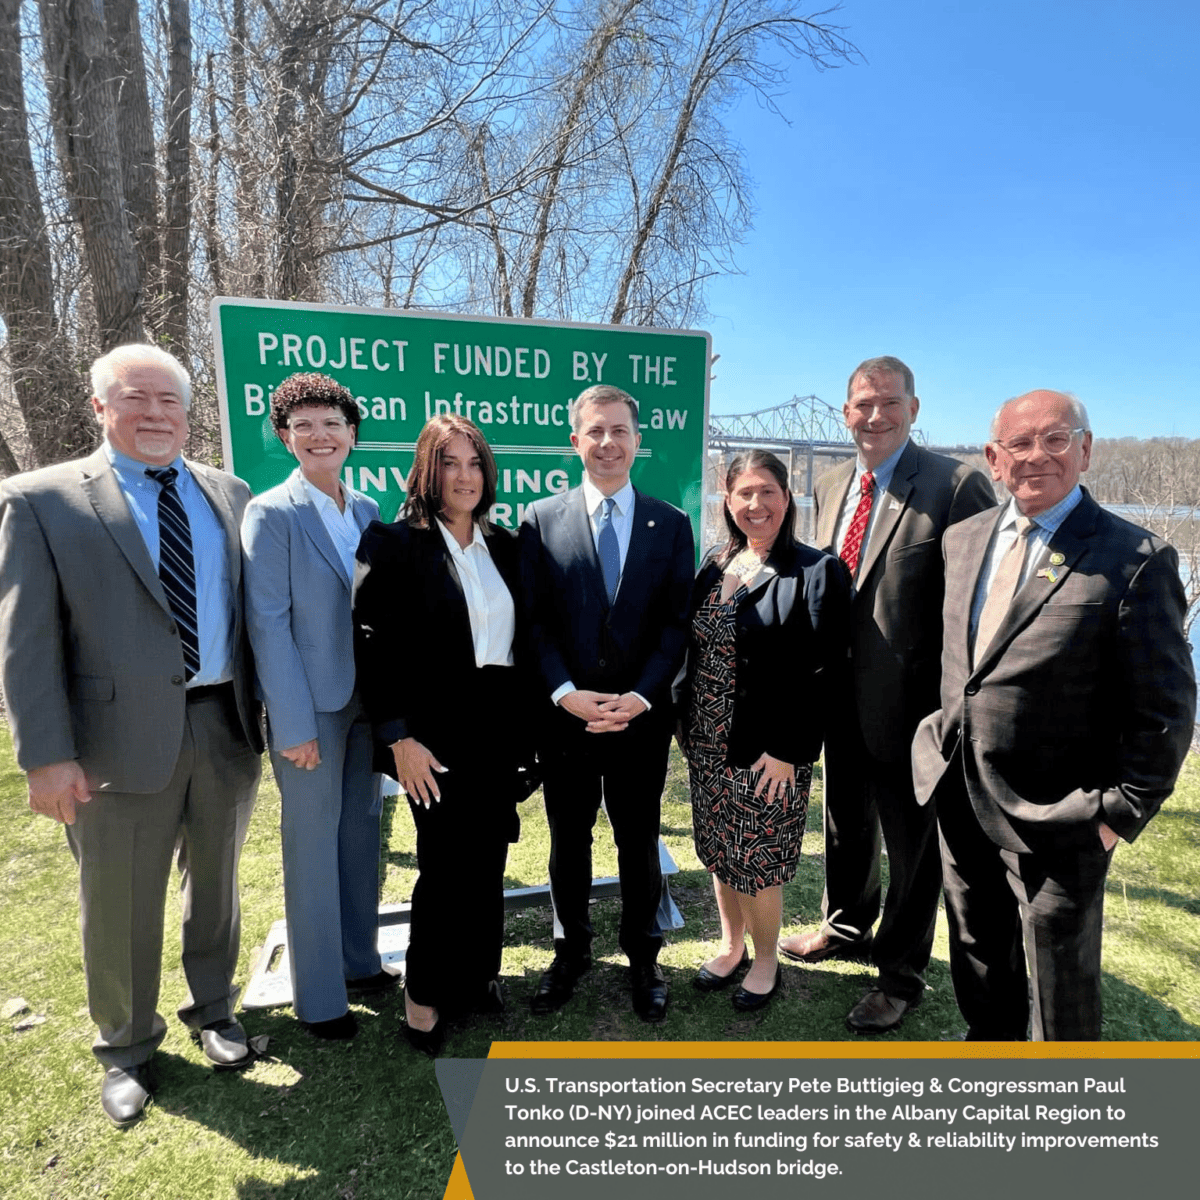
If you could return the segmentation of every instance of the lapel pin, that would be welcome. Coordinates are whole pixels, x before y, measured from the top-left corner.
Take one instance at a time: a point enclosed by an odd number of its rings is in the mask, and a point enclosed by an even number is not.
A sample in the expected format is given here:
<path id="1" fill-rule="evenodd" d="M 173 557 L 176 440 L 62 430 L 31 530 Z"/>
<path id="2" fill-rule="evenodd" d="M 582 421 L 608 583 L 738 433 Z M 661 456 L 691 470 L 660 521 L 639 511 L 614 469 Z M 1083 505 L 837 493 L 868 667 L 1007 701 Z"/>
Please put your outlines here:
<path id="1" fill-rule="evenodd" d="M 647 523 L 647 528 L 651 528 L 655 527 L 655 521 L 650 519 Z"/>
<path id="2" fill-rule="evenodd" d="M 1055 552 L 1050 555 L 1049 561 L 1053 566 L 1062 565 L 1065 561 L 1065 556 L 1059 552 Z"/>
<path id="3" fill-rule="evenodd" d="M 1058 573 L 1051 567 L 1047 567 L 1037 570 L 1037 577 L 1046 579 L 1052 584 L 1056 583 L 1059 577 Z"/>

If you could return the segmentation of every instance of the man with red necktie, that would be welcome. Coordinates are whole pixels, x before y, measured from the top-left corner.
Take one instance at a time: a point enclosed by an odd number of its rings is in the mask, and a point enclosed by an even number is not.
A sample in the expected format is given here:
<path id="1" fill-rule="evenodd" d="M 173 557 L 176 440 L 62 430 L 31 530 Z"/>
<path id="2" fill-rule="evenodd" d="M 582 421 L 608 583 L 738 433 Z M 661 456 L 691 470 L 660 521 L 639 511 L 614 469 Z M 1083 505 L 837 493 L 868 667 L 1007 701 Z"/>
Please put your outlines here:
<path id="1" fill-rule="evenodd" d="M 909 752 L 916 724 L 938 706 L 944 582 L 941 542 L 946 527 L 996 504 L 992 486 L 980 471 L 914 444 L 909 434 L 920 407 L 911 370 L 896 357 L 867 359 L 851 373 L 843 414 L 858 449 L 857 458 L 826 473 L 814 484 L 815 544 L 841 556 L 854 578 L 849 669 L 831 706 L 834 712 L 826 736 L 824 793 L 826 882 L 820 929 L 782 939 L 780 953 L 795 962 L 814 963 L 837 957 L 871 959 L 878 972 L 875 984 L 846 1017 L 851 1030 L 872 1034 L 897 1027 L 925 989 L 922 974 L 930 959 L 941 879 L 935 815 L 915 802 Z M 881 908 L 881 846 L 888 851 L 889 883 L 878 931 L 871 933 Z"/>

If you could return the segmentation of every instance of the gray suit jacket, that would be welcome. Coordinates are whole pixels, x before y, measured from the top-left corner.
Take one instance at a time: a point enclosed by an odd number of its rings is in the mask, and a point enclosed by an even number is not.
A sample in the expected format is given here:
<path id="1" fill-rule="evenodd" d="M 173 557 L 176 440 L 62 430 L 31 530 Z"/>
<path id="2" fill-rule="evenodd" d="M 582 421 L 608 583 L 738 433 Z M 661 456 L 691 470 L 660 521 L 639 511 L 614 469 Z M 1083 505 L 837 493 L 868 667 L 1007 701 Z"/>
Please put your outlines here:
<path id="1" fill-rule="evenodd" d="M 912 748 L 917 800 L 930 800 L 960 745 L 967 792 L 984 829 L 995 844 L 1015 852 L 1098 846 L 1100 821 L 1131 842 L 1170 793 L 1192 738 L 1196 696 L 1190 653 L 1182 631 L 1186 604 L 1173 548 L 1142 529 L 1100 508 L 1085 491 L 1083 500 L 1054 535 L 1042 560 L 1044 570 L 1054 553 L 1063 559 L 1052 567 L 1055 579 L 1037 572 L 1027 580 L 980 662 L 970 668 L 969 627 L 972 598 L 998 516 L 984 513 L 951 530 L 945 538 L 946 579 L 945 630 L 940 709 L 922 722 Z"/>
<path id="2" fill-rule="evenodd" d="M 77 758 L 93 787 L 105 785 L 116 791 L 153 794 L 169 783 L 182 745 L 185 715 L 184 662 L 180 639 L 161 583 L 106 455 L 101 448 L 89 457 L 13 477 L 0 484 L 0 672 L 19 764 L 24 771 Z M 238 720 L 249 751 L 262 752 L 258 706 L 253 695 L 253 674 L 242 614 L 239 524 L 250 491 L 241 480 L 198 462 L 187 465 L 224 529 L 230 582 L 236 599 L 233 645 Z"/>
<path id="3" fill-rule="evenodd" d="M 910 442 L 898 461 L 887 492 L 876 497 L 877 515 L 858 573 L 851 611 L 850 650 L 854 699 L 864 739 L 874 758 L 886 762 L 907 762 L 913 733 L 919 720 L 937 707 L 943 590 L 942 537 L 948 526 L 996 504 L 991 484 L 980 471 Z M 836 525 L 856 469 L 853 459 L 824 474 L 814 485 L 816 544 L 836 554 L 833 544 Z"/>
<path id="4" fill-rule="evenodd" d="M 252 500 L 246 509 L 242 529 L 248 628 L 267 714 L 272 746 L 277 752 L 317 738 L 316 712 L 337 712 L 350 702 L 355 686 L 351 585 L 328 531 L 297 469 L 286 481 Z M 354 491 L 354 516 L 361 532 L 380 514 L 376 502 Z"/>

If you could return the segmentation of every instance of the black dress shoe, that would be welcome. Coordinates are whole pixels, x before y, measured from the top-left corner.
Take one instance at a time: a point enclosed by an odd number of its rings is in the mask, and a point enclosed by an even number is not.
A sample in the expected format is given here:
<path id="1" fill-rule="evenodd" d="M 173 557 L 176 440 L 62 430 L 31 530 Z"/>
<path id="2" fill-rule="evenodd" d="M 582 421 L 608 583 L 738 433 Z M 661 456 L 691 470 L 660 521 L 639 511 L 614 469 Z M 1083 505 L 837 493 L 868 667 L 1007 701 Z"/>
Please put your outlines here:
<path id="1" fill-rule="evenodd" d="M 591 958 L 571 959 L 556 955 L 550 966 L 542 976 L 531 1002 L 532 1012 L 536 1015 L 548 1015 L 556 1011 L 569 1001 L 573 994 L 576 982 L 591 969 Z"/>
<path id="2" fill-rule="evenodd" d="M 667 985 L 661 969 L 655 964 L 631 967 L 632 1000 L 634 1010 L 642 1020 L 651 1023 L 658 1023 L 665 1019 L 668 1002 L 668 994 Z"/>
<path id="3" fill-rule="evenodd" d="M 383 969 L 373 975 L 345 981 L 348 996 L 357 996 L 390 990 L 399 986 L 401 980 L 399 976 Z"/>
<path id="4" fill-rule="evenodd" d="M 722 990 L 729 986 L 738 973 L 751 964 L 748 949 L 744 948 L 743 953 L 738 963 L 731 972 L 726 975 L 719 975 L 702 966 L 692 980 L 693 987 L 702 992 L 712 992 Z"/>
<path id="5" fill-rule="evenodd" d="M 402 1025 L 403 1034 L 408 1042 L 414 1049 L 431 1057 L 436 1057 L 442 1047 L 444 1039 L 444 1021 L 440 1019 L 430 1030 L 421 1030 L 411 1025 L 405 1020 Z"/>
<path id="6" fill-rule="evenodd" d="M 300 1021 L 301 1026 L 312 1035 L 323 1040 L 340 1041 L 348 1041 L 354 1037 L 358 1029 L 357 1019 L 353 1013 L 348 1011 L 339 1017 L 324 1021 L 316 1022 L 310 1022 Z"/>
<path id="7" fill-rule="evenodd" d="M 481 997 L 474 1006 L 473 1011 L 478 1014 L 489 1015 L 497 1015 L 505 1012 L 506 1004 L 504 990 L 499 980 L 495 979 L 488 983 Z"/>
<path id="8" fill-rule="evenodd" d="M 106 1071 L 101 1090 L 101 1104 L 108 1117 L 119 1127 L 125 1127 L 134 1123 L 140 1118 L 151 1093 L 148 1081 L 149 1065 L 144 1063 L 126 1068 L 110 1068 Z"/>
<path id="9" fill-rule="evenodd" d="M 248 1044 L 245 1030 L 237 1021 L 227 1018 L 206 1025 L 192 1035 L 201 1046 L 206 1057 L 218 1069 L 227 1070 L 242 1069 L 254 1061 L 254 1055 Z"/>
<path id="10" fill-rule="evenodd" d="M 732 1007 L 739 1012 L 749 1012 L 756 1011 L 765 1007 L 774 994 L 779 990 L 782 980 L 782 966 L 778 963 L 775 979 L 769 991 L 765 993 L 752 992 L 743 986 L 739 986 L 732 996 Z"/>

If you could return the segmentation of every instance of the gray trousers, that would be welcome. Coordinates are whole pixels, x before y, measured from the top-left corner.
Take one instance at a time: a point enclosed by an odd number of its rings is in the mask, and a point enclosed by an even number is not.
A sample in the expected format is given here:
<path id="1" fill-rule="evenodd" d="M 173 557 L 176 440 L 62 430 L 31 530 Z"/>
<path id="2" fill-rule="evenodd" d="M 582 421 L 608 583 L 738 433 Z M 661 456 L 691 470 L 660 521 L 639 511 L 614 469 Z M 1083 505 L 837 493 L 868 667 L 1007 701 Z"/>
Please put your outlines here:
<path id="1" fill-rule="evenodd" d="M 315 713 L 321 764 L 312 771 L 300 769 L 273 750 L 271 760 L 281 794 L 284 888 L 294 1012 L 305 1022 L 329 1021 L 348 1012 L 346 981 L 368 977 L 382 970 L 377 948 L 381 805 L 380 776 L 372 774 L 372 731 L 355 702 L 336 713 Z"/>
<path id="2" fill-rule="evenodd" d="M 105 1066 L 127 1068 L 147 1061 L 164 1038 L 167 1026 L 158 1011 L 165 901 L 172 863 L 177 849 L 182 891 L 182 963 L 190 992 L 177 1015 L 193 1029 L 233 1015 L 235 993 L 232 982 L 238 959 L 240 928 L 237 866 L 256 796 L 262 761 L 239 733 L 231 688 L 187 703 L 183 742 L 173 776 L 165 789 L 153 795 L 97 791 L 90 802 L 79 806 L 75 825 L 65 827 L 69 843 L 79 866 L 82 939 L 89 1008 L 98 1031 L 92 1050 Z"/>

